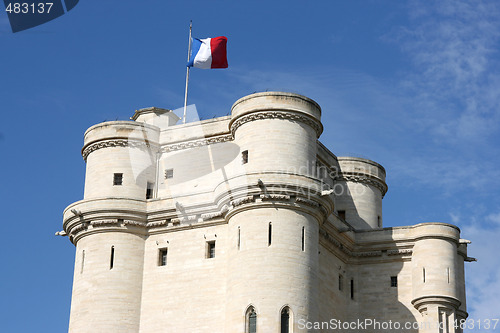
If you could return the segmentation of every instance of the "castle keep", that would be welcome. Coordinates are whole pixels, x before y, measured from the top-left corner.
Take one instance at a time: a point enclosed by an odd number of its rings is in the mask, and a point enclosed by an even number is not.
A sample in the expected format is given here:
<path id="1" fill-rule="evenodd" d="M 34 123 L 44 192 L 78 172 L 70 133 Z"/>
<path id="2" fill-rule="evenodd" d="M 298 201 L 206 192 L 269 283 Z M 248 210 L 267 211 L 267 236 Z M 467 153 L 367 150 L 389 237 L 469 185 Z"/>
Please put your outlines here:
<path id="1" fill-rule="evenodd" d="M 230 116 L 177 125 L 179 118 L 169 109 L 149 108 L 136 111 L 131 120 L 106 122 L 90 127 L 85 133 L 82 153 L 86 166 L 84 199 L 66 207 L 62 231 L 76 247 L 76 254 L 69 331 L 75 333 L 239 332 L 254 333 L 328 332 L 345 331 L 324 324 L 371 319 L 381 322 L 429 323 L 398 330 L 406 332 L 460 332 L 454 321 L 466 318 L 464 262 L 471 260 L 466 253 L 467 241 L 460 238 L 460 230 L 455 226 L 443 223 L 424 223 L 401 227 L 383 227 L 382 200 L 387 190 L 385 169 L 379 164 L 363 158 L 337 157 L 318 141 L 323 129 L 320 106 L 308 97 L 284 92 L 264 92 L 240 98 L 232 107 Z M 387 332 L 391 329 L 367 327 L 366 332 Z"/>

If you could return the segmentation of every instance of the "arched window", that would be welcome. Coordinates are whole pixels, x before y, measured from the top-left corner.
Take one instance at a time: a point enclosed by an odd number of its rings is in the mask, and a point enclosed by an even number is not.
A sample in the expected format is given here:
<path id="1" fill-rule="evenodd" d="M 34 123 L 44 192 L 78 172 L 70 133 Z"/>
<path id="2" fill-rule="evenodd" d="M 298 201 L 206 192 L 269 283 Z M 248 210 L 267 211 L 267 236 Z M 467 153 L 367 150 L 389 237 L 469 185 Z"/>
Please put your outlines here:
<path id="1" fill-rule="evenodd" d="M 290 333 L 291 331 L 291 315 L 289 307 L 284 307 L 281 312 L 281 328 L 280 332 L 283 333 Z"/>
<path id="2" fill-rule="evenodd" d="M 253 306 L 251 306 L 247 309 L 246 316 L 246 328 L 245 332 L 248 333 L 256 333 L 257 331 L 257 315 Z"/>

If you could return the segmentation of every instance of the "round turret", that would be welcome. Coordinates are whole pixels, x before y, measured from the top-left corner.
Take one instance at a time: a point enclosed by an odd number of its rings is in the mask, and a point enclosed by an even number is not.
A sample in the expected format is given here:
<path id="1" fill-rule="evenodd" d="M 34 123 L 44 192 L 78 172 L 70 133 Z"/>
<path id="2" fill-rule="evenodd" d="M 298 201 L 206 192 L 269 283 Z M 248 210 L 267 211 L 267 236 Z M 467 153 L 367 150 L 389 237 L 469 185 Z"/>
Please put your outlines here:
<path id="1" fill-rule="evenodd" d="M 317 150 L 317 140 L 322 130 L 320 120 L 321 110 L 317 103 L 301 95 L 279 92 L 255 93 L 240 99 L 232 106 L 232 118 L 229 126 L 234 136 L 234 141 L 240 148 L 244 174 L 228 174 L 227 181 L 216 189 L 219 205 L 225 204 L 229 205 L 228 222 L 229 243 L 238 245 L 228 247 L 226 322 L 226 332 L 241 331 L 241 317 L 255 312 L 257 317 L 257 331 L 270 332 L 279 331 L 281 314 L 285 311 L 294 322 L 318 319 L 317 288 L 319 226 L 334 207 L 328 195 L 321 197 L 320 181 L 313 176 Z M 285 277 L 276 283 L 276 276 Z"/>
<path id="2" fill-rule="evenodd" d="M 423 223 L 412 227 L 412 235 L 415 240 L 412 256 L 412 303 L 418 311 L 422 313 L 426 322 L 444 323 L 445 327 L 455 319 L 465 319 L 467 315 L 461 306 L 465 297 L 460 288 L 464 283 L 460 268 L 464 266 L 459 261 L 458 249 L 460 234 L 458 227 L 449 224 L 439 223 Z"/>
<path id="3" fill-rule="evenodd" d="M 441 296 L 452 297 L 458 299 L 458 293 L 457 284 L 454 279 L 457 275 L 457 264 L 459 233 L 458 227 L 452 225 L 441 223 L 423 223 L 415 226 L 413 231 L 416 241 L 413 250 L 412 258 L 413 272 L 413 298 L 416 299 L 424 297 Z"/>
<path id="4" fill-rule="evenodd" d="M 84 199 L 103 197 L 119 197 L 142 200 L 146 200 L 148 182 L 152 188 L 155 178 L 156 153 L 158 149 L 159 131 L 158 127 L 143 123 L 127 121 L 116 121 L 103 123 L 93 126 L 86 131 L 84 138 L 84 146 L 82 150 L 82 154 L 87 163 L 86 170 L 85 188 Z"/>
<path id="5" fill-rule="evenodd" d="M 387 191 L 387 186 L 385 182 L 385 169 L 379 164 L 367 159 L 352 157 L 338 157 L 339 169 L 334 187 L 335 199 L 335 206 L 338 213 L 343 218 L 357 230 L 362 230 L 382 227 L 382 199 Z"/>
<path id="6" fill-rule="evenodd" d="M 296 94 L 280 92 L 264 92 L 250 95 L 242 98 L 235 102 L 232 108 L 232 119 L 230 123 L 230 127 L 236 142 L 243 152 L 247 151 L 246 158 L 248 162 L 247 171 L 286 171 L 299 174 L 311 174 L 311 164 L 316 161 L 317 140 L 322 131 L 322 126 L 320 121 L 321 109 L 317 103 L 306 97 Z"/>
<path id="7" fill-rule="evenodd" d="M 64 215 L 64 229 L 70 239 L 76 246 L 76 252 L 69 332 L 137 332 L 139 328 L 141 293 L 144 259 L 144 243 L 146 232 L 146 196 L 152 191 L 155 178 L 155 155 L 158 148 L 159 128 L 144 123 L 125 121 L 116 121 L 98 124 L 88 129 L 85 135 L 82 154 L 87 163 L 84 200 L 75 203 L 66 208 Z"/>

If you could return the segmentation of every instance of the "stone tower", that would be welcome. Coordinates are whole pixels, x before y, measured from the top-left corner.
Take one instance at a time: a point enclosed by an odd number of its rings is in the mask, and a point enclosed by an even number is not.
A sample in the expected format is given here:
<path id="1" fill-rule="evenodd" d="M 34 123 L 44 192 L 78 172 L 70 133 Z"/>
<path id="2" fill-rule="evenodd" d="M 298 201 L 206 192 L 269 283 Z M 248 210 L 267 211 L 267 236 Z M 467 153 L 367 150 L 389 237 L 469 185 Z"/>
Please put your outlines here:
<path id="1" fill-rule="evenodd" d="M 351 157 L 337 157 L 318 141 L 323 129 L 319 104 L 306 97 L 284 92 L 266 92 L 249 95 L 236 101 L 229 116 L 197 122 L 177 125 L 178 118 L 170 109 L 148 108 L 136 111 L 131 121 L 107 122 L 93 126 L 85 133 L 82 153 L 87 166 L 84 198 L 64 210 L 64 232 L 76 246 L 76 255 L 69 332 L 251 332 L 329 332 L 336 329 L 314 324 L 376 317 L 396 321 L 451 323 L 466 317 L 463 265 L 468 260 L 465 241 L 460 239 L 458 228 L 444 223 L 429 223 L 408 227 L 382 228 L 382 200 L 387 190 L 384 167 L 373 161 Z M 433 328 L 407 328 L 407 332 L 440 332 Z M 393 305 L 391 313 L 380 312 L 385 303 Z"/>

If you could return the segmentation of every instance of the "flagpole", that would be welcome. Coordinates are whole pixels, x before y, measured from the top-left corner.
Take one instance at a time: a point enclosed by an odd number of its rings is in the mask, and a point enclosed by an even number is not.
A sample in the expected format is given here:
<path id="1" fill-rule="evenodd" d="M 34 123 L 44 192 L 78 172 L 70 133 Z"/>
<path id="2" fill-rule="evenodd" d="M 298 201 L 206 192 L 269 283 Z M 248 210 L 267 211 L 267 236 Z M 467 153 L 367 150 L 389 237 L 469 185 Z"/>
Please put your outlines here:
<path id="1" fill-rule="evenodd" d="M 185 91 L 184 107 L 183 120 L 183 124 L 185 124 L 186 123 L 187 109 L 188 87 L 190 66 L 187 66 L 186 80 Z M 189 63 L 190 59 L 191 51 L 192 28 L 192 19 L 190 22 L 188 50 L 187 62 Z"/>

